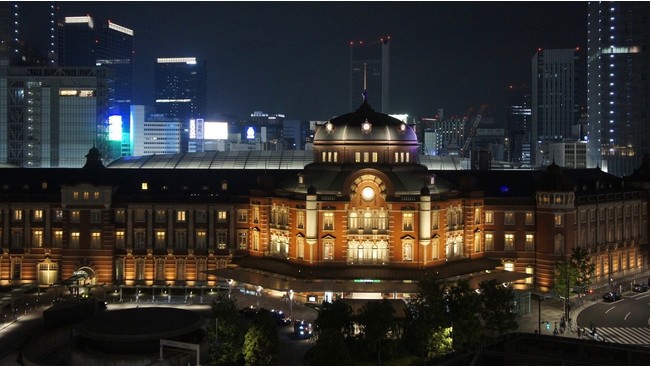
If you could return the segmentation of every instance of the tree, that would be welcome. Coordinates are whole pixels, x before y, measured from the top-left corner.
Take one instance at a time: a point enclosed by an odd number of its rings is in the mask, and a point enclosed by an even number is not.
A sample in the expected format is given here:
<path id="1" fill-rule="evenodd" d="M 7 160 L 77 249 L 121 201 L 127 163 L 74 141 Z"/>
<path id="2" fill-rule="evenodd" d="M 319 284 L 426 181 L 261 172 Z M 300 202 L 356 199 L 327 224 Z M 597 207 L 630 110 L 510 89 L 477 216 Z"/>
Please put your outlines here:
<path id="1" fill-rule="evenodd" d="M 341 366 L 350 366 L 353 364 L 345 340 L 340 333 L 333 328 L 326 328 L 321 330 L 314 346 L 306 353 L 305 358 L 306 362 L 311 366 L 328 366 L 332 365 Z"/>
<path id="2" fill-rule="evenodd" d="M 346 338 L 353 336 L 353 315 L 352 310 L 349 305 L 339 300 L 330 303 L 328 302 L 324 302 L 322 307 L 318 314 L 317 318 L 314 323 L 316 335 L 319 336 L 326 329 L 330 328 L 340 333 L 341 337 Z"/>
<path id="3" fill-rule="evenodd" d="M 587 251 L 579 247 L 574 249 L 571 255 L 571 264 L 576 270 L 576 275 L 575 284 L 581 291 L 577 292 L 579 296 L 591 286 L 592 280 L 595 273 L 595 265 L 592 261 Z"/>
<path id="4" fill-rule="evenodd" d="M 439 357 L 451 352 L 451 340 L 450 335 L 451 317 L 446 298 L 447 287 L 437 276 L 426 276 L 419 281 L 417 293 L 409 304 L 402 343 L 404 347 L 416 355 L 429 358 Z"/>
<path id="5" fill-rule="evenodd" d="M 472 350 L 479 346 L 483 337 L 484 332 L 484 328 L 480 318 L 481 308 L 481 300 L 477 292 L 470 288 L 468 280 L 460 280 L 453 286 L 449 290 L 447 297 L 449 305 L 452 322 L 453 347 L 454 351 L 465 351 Z"/>
<path id="6" fill-rule="evenodd" d="M 380 302 L 374 301 L 367 302 L 359 311 L 357 318 L 359 324 L 362 330 L 362 339 L 366 344 L 368 349 L 372 352 L 377 352 L 378 363 L 380 364 L 381 358 L 382 343 L 398 331 L 393 308 L 388 301 L 384 300 Z"/>
<path id="7" fill-rule="evenodd" d="M 484 281 L 479 284 L 481 304 L 481 317 L 484 323 L 486 331 L 490 332 L 496 335 L 502 334 L 510 330 L 514 330 L 518 327 L 516 319 L 516 315 L 513 310 L 514 296 L 514 290 L 509 286 L 504 286 L 495 279 L 487 281 Z"/>
<path id="8" fill-rule="evenodd" d="M 212 304 L 212 313 L 214 320 L 209 327 L 208 338 L 210 347 L 209 352 L 211 364 L 218 365 L 234 365 L 241 364 L 243 357 L 242 353 L 243 337 L 243 332 L 237 321 L 239 317 L 235 300 L 229 298 L 224 294 L 221 293 L 217 295 Z M 215 327 L 216 329 L 216 338 L 215 335 Z"/>
<path id="9" fill-rule="evenodd" d="M 244 346 L 243 353 L 246 366 L 269 366 L 278 365 L 279 361 L 278 357 L 279 345 L 278 329 L 275 321 L 267 310 L 261 309 L 256 315 L 253 320 L 250 327 L 246 333 L 244 339 Z"/>

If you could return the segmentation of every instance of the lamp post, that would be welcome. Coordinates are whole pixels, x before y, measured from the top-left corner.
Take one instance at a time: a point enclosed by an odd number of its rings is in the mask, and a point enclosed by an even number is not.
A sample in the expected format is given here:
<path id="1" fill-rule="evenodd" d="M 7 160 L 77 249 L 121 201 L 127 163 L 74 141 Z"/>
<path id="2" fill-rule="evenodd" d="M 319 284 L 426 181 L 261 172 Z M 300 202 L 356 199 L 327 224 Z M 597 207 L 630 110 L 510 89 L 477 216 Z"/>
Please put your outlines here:
<path id="1" fill-rule="evenodd" d="M 258 285 L 257 287 L 256 285 L 256 307 L 259 308 L 259 304 L 261 295 L 261 291 L 263 290 L 263 287 Z"/>
<path id="2" fill-rule="evenodd" d="M 293 301 L 294 294 L 293 290 L 289 290 L 290 309 L 290 319 L 293 324 L 293 313 L 292 315 Z"/>
<path id="3" fill-rule="evenodd" d="M 232 285 L 234 281 L 232 279 L 228 279 L 227 282 L 229 286 L 228 298 L 230 299 L 231 298 L 232 286 Z"/>

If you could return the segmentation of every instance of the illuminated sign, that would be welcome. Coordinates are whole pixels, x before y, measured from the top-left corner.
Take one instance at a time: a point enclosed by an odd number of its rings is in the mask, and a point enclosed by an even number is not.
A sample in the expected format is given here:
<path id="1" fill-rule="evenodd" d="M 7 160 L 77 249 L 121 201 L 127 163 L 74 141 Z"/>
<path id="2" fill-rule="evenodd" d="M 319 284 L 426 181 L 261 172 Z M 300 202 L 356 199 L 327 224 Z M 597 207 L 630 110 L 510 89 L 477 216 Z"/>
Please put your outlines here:
<path id="1" fill-rule="evenodd" d="M 118 115 L 109 116 L 109 128 L 108 126 L 109 140 L 112 141 L 122 141 L 122 116 Z"/>
<path id="2" fill-rule="evenodd" d="M 209 122 L 205 121 L 204 124 L 203 138 L 206 140 L 228 140 L 228 122 Z"/>
<path id="3" fill-rule="evenodd" d="M 255 131 L 253 127 L 248 127 L 246 134 L 246 138 L 249 140 L 255 139 Z"/>
<path id="4" fill-rule="evenodd" d="M 108 26 L 109 28 L 128 35 L 133 36 L 134 34 L 133 30 L 130 29 L 113 23 L 109 20 L 108 22 Z"/>
<path id="5" fill-rule="evenodd" d="M 66 89 L 60 89 L 59 92 L 59 96 L 63 96 L 68 97 L 72 96 L 75 97 L 94 97 L 95 95 L 95 91 L 93 90 L 86 90 Z"/>
<path id="6" fill-rule="evenodd" d="M 183 57 L 179 58 L 157 58 L 157 63 L 185 63 L 189 65 L 193 65 L 197 63 L 195 57 Z"/>

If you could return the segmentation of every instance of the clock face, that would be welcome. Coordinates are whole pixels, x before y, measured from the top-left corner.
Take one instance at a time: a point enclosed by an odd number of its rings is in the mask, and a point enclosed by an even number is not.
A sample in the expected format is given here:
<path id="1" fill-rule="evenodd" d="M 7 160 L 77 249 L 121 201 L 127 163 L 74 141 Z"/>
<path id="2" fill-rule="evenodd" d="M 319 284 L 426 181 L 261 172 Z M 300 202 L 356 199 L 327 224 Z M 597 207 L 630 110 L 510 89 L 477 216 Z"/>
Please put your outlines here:
<path id="1" fill-rule="evenodd" d="M 375 193 L 372 187 L 366 187 L 362 189 L 361 194 L 362 199 L 366 201 L 371 201 L 373 198 L 374 200 Z"/>

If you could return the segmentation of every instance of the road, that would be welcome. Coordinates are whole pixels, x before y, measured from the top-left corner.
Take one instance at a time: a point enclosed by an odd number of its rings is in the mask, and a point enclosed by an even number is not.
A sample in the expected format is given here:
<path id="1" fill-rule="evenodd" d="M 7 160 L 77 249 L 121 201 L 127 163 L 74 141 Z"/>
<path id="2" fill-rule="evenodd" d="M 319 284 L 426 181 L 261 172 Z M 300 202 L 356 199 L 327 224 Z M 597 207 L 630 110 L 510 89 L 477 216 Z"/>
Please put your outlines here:
<path id="1" fill-rule="evenodd" d="M 602 300 L 582 310 L 577 318 L 577 322 L 578 326 L 585 329 L 589 329 L 593 326 L 598 336 L 594 339 L 615 343 L 650 346 L 650 292 L 640 293 L 628 292 L 623 294 L 623 298 L 619 301 L 608 303 Z"/>

